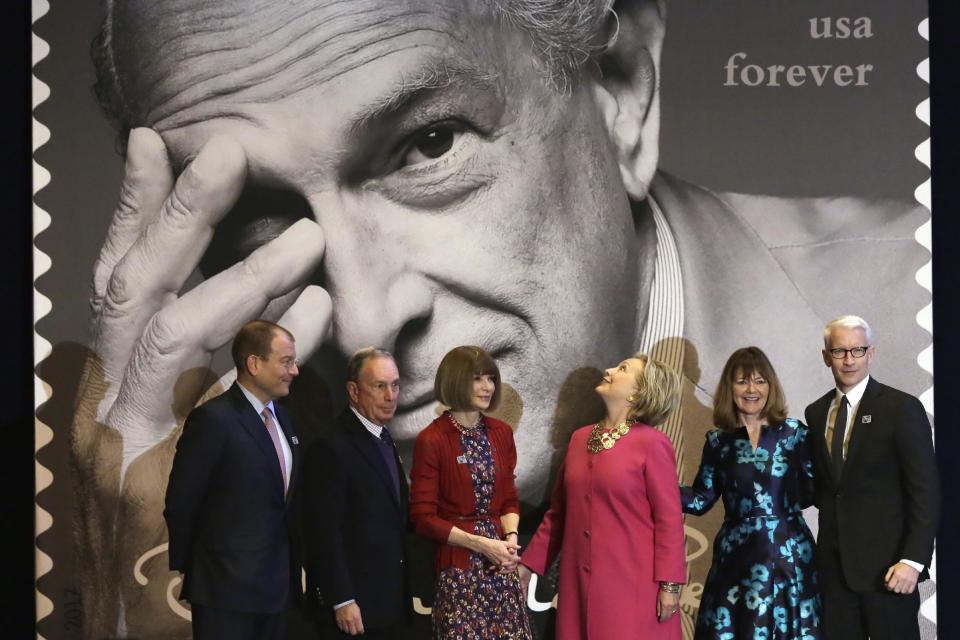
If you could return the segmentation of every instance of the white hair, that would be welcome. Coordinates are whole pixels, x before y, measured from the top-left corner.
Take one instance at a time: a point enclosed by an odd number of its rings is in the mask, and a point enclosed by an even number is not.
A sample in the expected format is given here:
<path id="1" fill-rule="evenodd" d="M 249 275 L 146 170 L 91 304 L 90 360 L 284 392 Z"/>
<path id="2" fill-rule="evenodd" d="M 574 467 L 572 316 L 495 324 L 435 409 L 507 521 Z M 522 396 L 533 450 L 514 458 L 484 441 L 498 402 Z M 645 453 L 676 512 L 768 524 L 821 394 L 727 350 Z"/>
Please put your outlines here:
<path id="1" fill-rule="evenodd" d="M 838 327 L 842 327 L 850 329 L 863 329 L 868 345 L 872 345 L 872 331 L 867 321 L 860 317 L 855 315 L 842 315 L 832 320 L 825 325 L 823 333 L 824 345 L 825 349 L 830 350 L 830 338 L 833 328 Z"/>

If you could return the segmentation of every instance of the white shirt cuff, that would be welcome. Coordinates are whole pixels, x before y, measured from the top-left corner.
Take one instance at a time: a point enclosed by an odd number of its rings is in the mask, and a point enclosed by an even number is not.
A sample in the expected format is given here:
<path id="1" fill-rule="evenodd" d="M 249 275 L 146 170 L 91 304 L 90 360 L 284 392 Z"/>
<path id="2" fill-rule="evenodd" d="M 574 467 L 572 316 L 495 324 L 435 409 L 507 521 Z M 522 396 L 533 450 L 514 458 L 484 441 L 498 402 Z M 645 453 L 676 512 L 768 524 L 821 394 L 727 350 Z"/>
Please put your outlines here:
<path id="1" fill-rule="evenodd" d="M 920 573 L 922 573 L 924 569 L 924 565 L 907 559 L 900 559 L 900 562 L 907 565 L 911 567 Z"/>
<path id="2" fill-rule="evenodd" d="M 350 600 L 342 602 L 333 606 L 334 611 L 335 611 L 350 604 L 351 604 L 355 603 L 355 599 L 350 599 Z"/>

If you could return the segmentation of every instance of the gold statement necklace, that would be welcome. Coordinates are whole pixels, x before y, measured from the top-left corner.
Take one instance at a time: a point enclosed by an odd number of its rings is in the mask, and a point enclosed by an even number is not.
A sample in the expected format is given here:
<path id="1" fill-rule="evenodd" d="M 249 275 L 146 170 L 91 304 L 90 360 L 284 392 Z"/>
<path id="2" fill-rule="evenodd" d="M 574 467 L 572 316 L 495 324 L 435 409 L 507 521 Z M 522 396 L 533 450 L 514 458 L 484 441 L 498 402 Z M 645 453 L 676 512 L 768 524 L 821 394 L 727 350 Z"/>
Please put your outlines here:
<path id="1" fill-rule="evenodd" d="M 599 421 L 592 429 L 587 442 L 587 448 L 589 452 L 596 454 L 603 450 L 608 450 L 612 448 L 619 439 L 629 433 L 629 425 L 625 422 L 617 425 L 609 429 L 604 428 Z"/>

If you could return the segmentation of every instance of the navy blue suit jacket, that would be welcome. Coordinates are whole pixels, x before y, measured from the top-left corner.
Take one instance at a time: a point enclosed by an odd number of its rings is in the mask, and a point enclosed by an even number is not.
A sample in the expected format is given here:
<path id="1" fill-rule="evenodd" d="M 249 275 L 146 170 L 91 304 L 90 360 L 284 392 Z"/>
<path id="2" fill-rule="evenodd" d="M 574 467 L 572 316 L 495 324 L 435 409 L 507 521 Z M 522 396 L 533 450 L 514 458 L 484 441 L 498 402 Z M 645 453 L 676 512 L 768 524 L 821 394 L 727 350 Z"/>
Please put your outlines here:
<path id="1" fill-rule="evenodd" d="M 308 597 L 319 607 L 321 616 L 332 615 L 332 606 L 353 599 L 359 605 L 365 629 L 381 629 L 404 623 L 410 603 L 406 566 L 405 541 L 408 518 L 408 483 L 397 455 L 399 496 L 374 438 L 349 408 L 338 418 L 331 435 L 312 444 L 305 457 L 302 499 L 302 517 Z"/>
<path id="2" fill-rule="evenodd" d="M 230 389 L 193 410 L 187 418 L 175 454 L 166 495 L 164 515 L 169 531 L 169 567 L 185 574 L 180 597 L 194 604 L 249 613 L 278 613 L 299 596 L 300 567 L 289 521 L 299 467 L 299 444 L 291 421 L 281 406 L 274 402 L 275 414 L 292 452 L 293 464 L 286 498 L 276 451 L 261 418 L 236 383 Z"/>

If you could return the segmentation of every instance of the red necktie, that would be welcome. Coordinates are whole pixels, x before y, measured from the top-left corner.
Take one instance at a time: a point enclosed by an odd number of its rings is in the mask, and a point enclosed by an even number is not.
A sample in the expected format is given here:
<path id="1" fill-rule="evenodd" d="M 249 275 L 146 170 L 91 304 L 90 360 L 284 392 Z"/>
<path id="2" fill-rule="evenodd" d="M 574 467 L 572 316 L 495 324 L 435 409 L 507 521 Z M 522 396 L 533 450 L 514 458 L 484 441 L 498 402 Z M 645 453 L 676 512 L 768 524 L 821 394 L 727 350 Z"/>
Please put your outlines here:
<path id="1" fill-rule="evenodd" d="M 278 430 L 269 409 L 265 407 L 262 413 L 265 425 L 275 448 L 283 479 L 284 489 L 284 494 L 286 494 L 287 484 L 287 473 L 285 460 Z"/>

